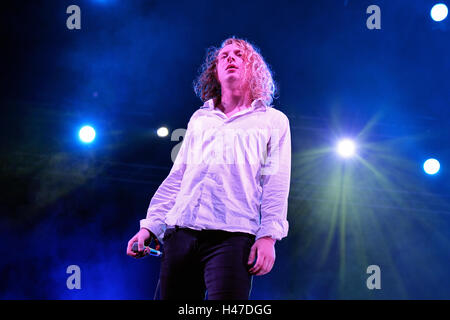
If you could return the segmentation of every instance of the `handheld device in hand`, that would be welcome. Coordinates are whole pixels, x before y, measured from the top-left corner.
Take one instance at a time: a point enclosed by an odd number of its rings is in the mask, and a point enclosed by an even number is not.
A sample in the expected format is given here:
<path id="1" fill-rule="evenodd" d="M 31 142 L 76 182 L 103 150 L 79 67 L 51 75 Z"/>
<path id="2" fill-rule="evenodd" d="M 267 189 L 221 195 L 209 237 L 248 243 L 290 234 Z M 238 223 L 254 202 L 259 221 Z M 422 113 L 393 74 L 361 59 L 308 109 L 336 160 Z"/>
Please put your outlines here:
<path id="1" fill-rule="evenodd" d="M 162 252 L 158 250 L 151 248 L 147 246 L 144 246 L 144 251 L 143 249 L 144 255 L 145 256 L 149 255 L 156 256 L 162 256 Z M 138 242 L 134 242 L 132 247 L 132 251 L 135 252 L 139 252 L 138 249 Z"/>

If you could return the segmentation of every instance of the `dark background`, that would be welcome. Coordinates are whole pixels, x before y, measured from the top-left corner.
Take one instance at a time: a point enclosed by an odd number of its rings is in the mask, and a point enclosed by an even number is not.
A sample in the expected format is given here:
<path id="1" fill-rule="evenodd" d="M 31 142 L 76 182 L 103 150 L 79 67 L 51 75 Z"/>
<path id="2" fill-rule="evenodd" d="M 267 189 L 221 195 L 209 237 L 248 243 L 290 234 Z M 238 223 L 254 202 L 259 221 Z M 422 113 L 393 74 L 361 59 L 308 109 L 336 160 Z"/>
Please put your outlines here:
<path id="1" fill-rule="evenodd" d="M 277 260 L 271 274 L 253 278 L 252 299 L 449 299 L 450 240 L 449 167 L 450 40 L 449 19 L 437 24 L 428 15 L 435 1 L 358 1 L 354 0 L 276 1 L 165 1 L 76 0 L 70 1 L 1 1 L 1 59 L 0 230 L 1 236 L 0 299 L 152 299 L 157 282 L 160 261 L 153 257 L 138 261 L 125 255 L 127 241 L 137 232 L 140 219 L 144 218 L 150 199 L 171 168 L 171 149 L 179 142 L 157 137 L 156 129 L 164 124 L 170 131 L 185 127 L 192 113 L 202 104 L 191 88 L 208 46 L 216 46 L 232 34 L 255 43 L 272 69 L 280 92 L 273 105 L 290 118 L 292 141 L 292 176 L 288 218 L 290 225 L 289 236 L 276 244 Z M 358 140 L 358 157 L 348 161 L 336 157 L 333 149 L 337 139 L 348 135 Z M 81 30 L 66 29 L 66 8 L 73 3 L 81 7 Z M 381 30 L 366 29 L 366 8 L 374 3 L 381 8 Z M 81 269 L 81 290 L 66 289 L 66 267 L 77 264 Z M 381 290 L 369 290 L 366 285 L 368 265 L 381 267 Z M 78 129 L 87 122 L 95 127 L 98 138 L 89 146 L 78 141 Z M 442 169 L 436 176 L 425 175 L 421 166 L 428 157 L 438 158 Z"/>

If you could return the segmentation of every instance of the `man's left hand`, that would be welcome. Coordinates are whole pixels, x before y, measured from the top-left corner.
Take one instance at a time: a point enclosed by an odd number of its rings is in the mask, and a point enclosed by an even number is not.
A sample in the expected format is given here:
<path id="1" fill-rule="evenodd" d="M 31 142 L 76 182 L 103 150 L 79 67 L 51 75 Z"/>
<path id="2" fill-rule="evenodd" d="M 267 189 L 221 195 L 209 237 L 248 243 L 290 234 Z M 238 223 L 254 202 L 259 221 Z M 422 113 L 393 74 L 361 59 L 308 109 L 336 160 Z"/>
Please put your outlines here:
<path id="1" fill-rule="evenodd" d="M 263 275 L 269 273 L 273 267 L 275 260 L 275 250 L 274 246 L 276 240 L 269 237 L 262 237 L 257 240 L 253 245 L 250 252 L 248 263 L 250 266 L 254 261 L 256 255 L 257 257 L 256 262 L 254 266 L 248 270 L 252 275 Z"/>

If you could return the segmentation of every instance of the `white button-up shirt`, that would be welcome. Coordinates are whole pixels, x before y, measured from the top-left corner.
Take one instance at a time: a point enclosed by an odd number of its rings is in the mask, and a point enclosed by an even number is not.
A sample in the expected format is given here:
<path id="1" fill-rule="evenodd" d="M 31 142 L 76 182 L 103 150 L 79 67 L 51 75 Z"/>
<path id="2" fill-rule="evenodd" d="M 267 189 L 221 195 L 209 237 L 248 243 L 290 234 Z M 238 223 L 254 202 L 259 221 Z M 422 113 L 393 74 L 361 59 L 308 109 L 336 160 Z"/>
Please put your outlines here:
<path id="1" fill-rule="evenodd" d="M 251 106 L 228 117 L 221 111 L 215 107 L 212 98 L 192 114 L 189 121 L 185 136 L 171 171 L 151 199 L 146 218 L 140 221 L 140 227 L 148 229 L 156 235 L 161 242 L 167 226 L 179 226 L 197 230 L 211 229 L 254 234 L 257 239 L 267 236 L 280 240 L 287 235 L 289 225 L 287 219 L 291 164 L 291 141 L 289 121 L 286 115 L 280 111 L 266 105 L 259 99 L 252 102 Z"/>

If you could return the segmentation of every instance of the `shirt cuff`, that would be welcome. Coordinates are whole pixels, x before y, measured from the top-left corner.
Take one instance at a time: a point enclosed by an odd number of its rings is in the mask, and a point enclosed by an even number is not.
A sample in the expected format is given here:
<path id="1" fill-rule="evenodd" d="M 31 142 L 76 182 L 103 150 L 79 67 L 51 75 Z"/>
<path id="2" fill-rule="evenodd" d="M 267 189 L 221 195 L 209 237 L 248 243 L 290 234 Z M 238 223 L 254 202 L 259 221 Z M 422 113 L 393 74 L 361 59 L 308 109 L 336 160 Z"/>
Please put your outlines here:
<path id="1" fill-rule="evenodd" d="M 280 239 L 277 239 L 274 237 L 270 235 L 259 235 L 257 234 L 255 238 L 255 242 L 256 241 L 262 238 L 267 237 L 268 237 L 274 240 L 275 241 Z"/>
<path id="2" fill-rule="evenodd" d="M 267 236 L 278 241 L 287 236 L 289 225 L 287 221 L 279 221 L 276 223 L 271 223 L 271 225 L 261 225 L 259 229 L 256 234 L 255 240 L 257 240 L 263 237 Z"/>
<path id="3" fill-rule="evenodd" d="M 163 240 L 162 239 L 164 235 L 166 227 L 166 225 L 164 224 L 159 224 L 153 223 L 147 219 L 143 219 L 141 220 L 140 221 L 140 228 L 144 228 L 150 230 L 157 238 L 160 243 L 163 244 Z"/>

